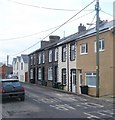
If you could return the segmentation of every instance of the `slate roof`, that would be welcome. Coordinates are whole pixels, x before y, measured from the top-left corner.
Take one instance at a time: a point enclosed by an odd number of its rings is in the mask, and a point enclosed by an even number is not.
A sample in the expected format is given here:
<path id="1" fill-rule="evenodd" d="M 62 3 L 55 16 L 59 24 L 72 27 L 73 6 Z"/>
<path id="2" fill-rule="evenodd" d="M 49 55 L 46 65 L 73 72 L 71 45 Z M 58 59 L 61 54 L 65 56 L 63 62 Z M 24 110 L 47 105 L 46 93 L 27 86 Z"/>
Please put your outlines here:
<path id="1" fill-rule="evenodd" d="M 70 42 L 80 40 L 80 38 L 87 37 L 91 35 L 96 34 L 96 27 L 89 29 L 79 33 L 80 32 L 73 33 L 75 34 L 70 35 L 59 40 L 50 44 L 48 44 L 48 45 L 33 52 L 28 55 L 30 55 L 38 51 L 41 51 L 45 49 L 52 48 L 53 45 L 53 47 L 57 45 L 59 45 L 57 46 Z M 109 22 L 108 21 L 104 21 L 100 23 L 99 28 L 100 33 L 101 31 L 108 30 L 114 26 L 115 26 L 115 20 L 113 20 Z"/>
<path id="2" fill-rule="evenodd" d="M 22 54 L 21 56 L 24 62 L 24 63 L 28 63 L 28 55 L 26 55 Z"/>
<path id="3" fill-rule="evenodd" d="M 17 63 L 16 62 L 18 59 L 20 63 L 21 58 L 22 56 L 22 58 L 24 62 L 24 63 L 28 63 L 28 55 L 26 55 L 22 54 L 21 56 L 17 56 L 17 58 L 13 58 L 13 63 Z"/>
<path id="4" fill-rule="evenodd" d="M 80 38 L 88 36 L 94 34 L 96 34 L 96 27 L 89 29 L 85 31 L 79 33 L 79 32 L 76 33 L 61 39 L 61 41 L 56 44 L 58 45 L 65 44 L 66 43 L 76 40 L 76 41 Z M 111 28 L 115 25 L 115 20 L 113 20 L 109 22 L 105 21 L 103 21 L 99 26 L 99 30 L 100 32 L 105 30 L 109 30 Z"/>

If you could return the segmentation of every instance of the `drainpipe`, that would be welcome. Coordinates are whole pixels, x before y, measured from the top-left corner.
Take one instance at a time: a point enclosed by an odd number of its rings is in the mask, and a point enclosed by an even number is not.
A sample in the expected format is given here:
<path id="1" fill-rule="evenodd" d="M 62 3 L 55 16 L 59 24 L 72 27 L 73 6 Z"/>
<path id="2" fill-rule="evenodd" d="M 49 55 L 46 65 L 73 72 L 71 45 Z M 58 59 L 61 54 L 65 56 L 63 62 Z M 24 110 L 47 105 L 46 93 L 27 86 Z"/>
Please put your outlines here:
<path id="1" fill-rule="evenodd" d="M 67 44 L 67 72 L 68 76 L 67 74 L 68 86 L 68 92 L 69 90 L 69 82 L 70 84 L 69 79 L 69 44 Z"/>

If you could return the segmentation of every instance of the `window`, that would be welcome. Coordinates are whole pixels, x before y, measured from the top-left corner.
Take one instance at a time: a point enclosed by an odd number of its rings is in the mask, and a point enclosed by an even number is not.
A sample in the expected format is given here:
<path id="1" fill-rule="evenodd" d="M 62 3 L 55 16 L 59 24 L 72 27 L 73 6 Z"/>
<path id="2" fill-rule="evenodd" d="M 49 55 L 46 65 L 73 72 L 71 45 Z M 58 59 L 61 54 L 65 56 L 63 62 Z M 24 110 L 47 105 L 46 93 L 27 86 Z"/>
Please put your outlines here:
<path id="1" fill-rule="evenodd" d="M 52 67 L 49 67 L 48 70 L 48 80 L 53 80 L 52 75 Z"/>
<path id="2" fill-rule="evenodd" d="M 41 64 L 41 53 L 39 53 L 38 58 L 38 64 Z"/>
<path id="3" fill-rule="evenodd" d="M 70 48 L 70 60 L 75 60 L 75 44 L 73 45 L 71 45 Z"/>
<path id="4" fill-rule="evenodd" d="M 30 69 L 30 79 L 33 79 L 33 69 Z"/>
<path id="5" fill-rule="evenodd" d="M 72 84 L 76 85 L 76 71 L 77 70 L 73 69 L 71 71 L 71 75 L 72 79 L 71 77 L 72 81 Z"/>
<path id="6" fill-rule="evenodd" d="M 86 42 L 85 44 L 81 44 L 80 47 L 80 54 L 82 55 L 83 54 L 87 54 L 88 52 L 88 44 Z"/>
<path id="7" fill-rule="evenodd" d="M 49 50 L 49 62 L 52 62 L 52 50 Z"/>
<path id="8" fill-rule="evenodd" d="M 62 62 L 65 62 L 66 60 L 66 47 L 62 47 Z"/>
<path id="9" fill-rule="evenodd" d="M 66 85 L 66 69 L 62 69 L 62 84 L 65 85 Z"/>
<path id="10" fill-rule="evenodd" d="M 17 71 L 18 69 L 18 61 L 17 63 Z"/>
<path id="11" fill-rule="evenodd" d="M 99 51 L 104 51 L 104 46 L 105 48 L 104 41 L 104 40 L 99 40 Z M 95 44 L 95 53 L 97 51 L 96 48 L 96 41 Z"/>
<path id="12" fill-rule="evenodd" d="M 58 59 L 58 49 L 56 47 L 55 52 L 55 61 L 59 60 Z"/>
<path id="13" fill-rule="evenodd" d="M 21 63 L 21 70 L 23 70 L 23 63 Z"/>
<path id="14" fill-rule="evenodd" d="M 43 52 L 42 57 L 42 63 L 45 63 L 45 56 Z"/>
<path id="15" fill-rule="evenodd" d="M 35 64 L 36 58 L 36 54 L 34 54 L 34 66 Z"/>
<path id="16" fill-rule="evenodd" d="M 31 66 L 33 62 L 33 56 L 31 54 L 30 58 Z"/>
<path id="17" fill-rule="evenodd" d="M 41 68 L 38 68 L 38 79 L 41 80 L 42 76 L 41 77 L 42 72 L 41 74 Z"/>
<path id="18" fill-rule="evenodd" d="M 90 72 L 86 73 L 86 83 L 88 86 L 92 86 L 96 87 L 96 73 L 88 73 Z"/>

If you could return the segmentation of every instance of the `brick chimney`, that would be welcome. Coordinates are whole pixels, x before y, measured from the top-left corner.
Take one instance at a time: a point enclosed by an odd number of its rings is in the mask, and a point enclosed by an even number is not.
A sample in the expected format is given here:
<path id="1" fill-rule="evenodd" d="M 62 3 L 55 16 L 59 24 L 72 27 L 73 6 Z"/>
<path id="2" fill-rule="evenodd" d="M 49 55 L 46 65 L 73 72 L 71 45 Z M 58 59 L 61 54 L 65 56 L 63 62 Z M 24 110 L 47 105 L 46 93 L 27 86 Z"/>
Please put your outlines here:
<path id="1" fill-rule="evenodd" d="M 78 31 L 79 33 L 85 31 L 86 29 L 87 28 L 83 25 L 82 24 L 81 22 L 79 27 L 78 25 Z"/>
<path id="2" fill-rule="evenodd" d="M 49 43 L 49 41 L 41 41 L 41 48 L 42 48 L 46 47 Z"/>
<path id="3" fill-rule="evenodd" d="M 52 35 L 48 37 L 50 38 L 49 39 L 50 43 L 57 41 L 60 39 L 60 36 Z"/>

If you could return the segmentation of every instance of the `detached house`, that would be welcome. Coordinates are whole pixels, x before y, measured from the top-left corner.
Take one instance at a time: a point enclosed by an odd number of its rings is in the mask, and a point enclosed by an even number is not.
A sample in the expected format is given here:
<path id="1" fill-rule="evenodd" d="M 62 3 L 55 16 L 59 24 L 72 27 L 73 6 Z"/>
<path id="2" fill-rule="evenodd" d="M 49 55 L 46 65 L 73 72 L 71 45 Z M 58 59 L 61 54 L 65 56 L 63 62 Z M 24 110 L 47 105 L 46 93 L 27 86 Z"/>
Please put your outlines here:
<path id="1" fill-rule="evenodd" d="M 22 54 L 21 56 L 17 56 L 17 58 L 13 58 L 13 63 L 12 61 L 13 67 L 13 75 L 19 76 L 18 77 L 21 82 L 28 82 L 28 55 L 24 55 Z"/>

